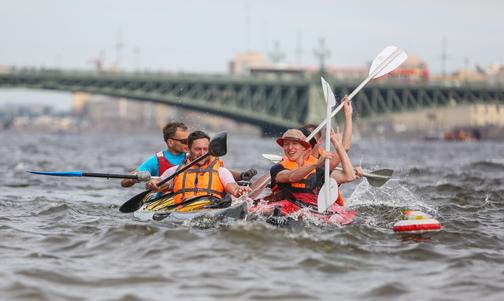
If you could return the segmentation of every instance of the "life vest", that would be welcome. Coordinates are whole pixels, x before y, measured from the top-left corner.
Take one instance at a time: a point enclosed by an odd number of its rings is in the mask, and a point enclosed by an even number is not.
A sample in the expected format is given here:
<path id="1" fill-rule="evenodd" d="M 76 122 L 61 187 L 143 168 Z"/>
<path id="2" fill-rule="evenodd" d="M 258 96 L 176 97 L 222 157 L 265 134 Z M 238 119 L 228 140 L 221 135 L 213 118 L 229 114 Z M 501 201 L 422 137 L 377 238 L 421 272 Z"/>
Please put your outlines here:
<path id="1" fill-rule="evenodd" d="M 336 201 L 337 204 L 341 206 L 344 206 L 344 201 L 342 197 L 339 188 L 338 191 L 338 197 Z M 318 158 L 316 158 L 312 155 L 310 155 L 307 160 L 310 163 L 316 163 L 318 160 Z M 319 154 L 321 154 L 321 150 L 324 155 L 326 151 L 320 148 L 319 148 Z M 340 185 L 341 184 L 338 184 L 338 188 Z"/>
<path id="2" fill-rule="evenodd" d="M 303 193 L 307 193 L 316 194 L 316 187 L 317 189 L 316 180 L 316 174 L 315 170 L 313 170 L 308 174 L 301 180 L 297 182 L 283 183 L 277 183 L 273 178 L 272 192 L 275 192 L 281 189 L 287 189 L 292 192 L 295 193 L 299 192 Z M 278 164 L 279 164 L 288 170 L 294 170 L 300 167 L 298 165 L 295 161 L 291 161 L 284 157 Z M 305 163 L 312 163 L 308 160 L 306 160 Z"/>
<path id="3" fill-rule="evenodd" d="M 159 169 L 159 176 L 163 174 L 166 170 L 174 166 L 176 166 L 168 160 L 164 155 L 164 152 L 162 151 L 159 152 L 157 152 L 156 155 L 157 160 Z"/>
<path id="4" fill-rule="evenodd" d="M 219 177 L 218 168 L 223 166 L 222 162 L 216 158 L 212 157 L 209 162 L 202 166 L 195 165 L 175 177 L 173 189 L 175 198 L 174 200 L 174 204 L 178 204 L 187 199 L 203 195 L 210 195 L 220 199 L 225 195 L 224 187 Z M 181 164 L 177 170 L 181 169 L 184 164 Z"/>

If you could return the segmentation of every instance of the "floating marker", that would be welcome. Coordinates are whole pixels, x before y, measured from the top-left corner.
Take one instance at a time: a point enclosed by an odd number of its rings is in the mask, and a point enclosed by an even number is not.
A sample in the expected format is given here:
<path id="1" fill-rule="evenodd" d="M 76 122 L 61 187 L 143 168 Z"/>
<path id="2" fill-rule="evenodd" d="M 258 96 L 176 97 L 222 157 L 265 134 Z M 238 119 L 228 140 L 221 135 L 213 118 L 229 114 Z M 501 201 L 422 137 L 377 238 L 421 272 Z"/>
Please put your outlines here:
<path id="1" fill-rule="evenodd" d="M 437 232 L 441 230 L 441 226 L 439 222 L 431 216 L 425 213 L 420 211 L 407 210 L 403 212 L 403 219 L 395 223 L 393 227 L 393 231 L 399 233 L 416 233 Z"/>

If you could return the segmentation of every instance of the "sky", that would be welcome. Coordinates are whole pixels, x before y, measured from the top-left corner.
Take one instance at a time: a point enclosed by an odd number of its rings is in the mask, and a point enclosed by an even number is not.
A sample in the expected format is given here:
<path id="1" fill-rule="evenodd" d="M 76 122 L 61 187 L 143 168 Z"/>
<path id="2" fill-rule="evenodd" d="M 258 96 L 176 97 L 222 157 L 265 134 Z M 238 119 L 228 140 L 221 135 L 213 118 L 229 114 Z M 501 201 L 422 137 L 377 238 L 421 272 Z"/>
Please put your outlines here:
<path id="1" fill-rule="evenodd" d="M 504 1 L 485 0 L 481 1 L 429 0 L 418 1 L 396 0 L 354 0 L 350 1 L 328 0 L 183 0 L 179 1 L 161 0 L 93 0 L 79 1 L 57 0 L 0 0 L 0 66 L 94 69 L 93 60 L 103 56 L 106 67 L 118 62 L 121 69 L 175 72 L 225 73 L 229 62 L 237 52 L 252 51 L 273 52 L 275 40 L 279 45 L 279 50 L 285 54 L 284 64 L 319 65 L 313 51 L 319 47 L 320 38 L 324 38 L 330 54 L 327 63 L 333 66 L 365 66 L 387 45 L 396 45 L 426 61 L 432 73 L 442 73 L 443 40 L 445 41 L 446 71 L 453 71 L 478 65 L 486 67 L 494 63 L 504 64 Z M 118 56 L 117 45 L 119 40 L 123 46 Z M 301 49 L 302 55 L 296 56 L 296 49 Z"/>
<path id="2" fill-rule="evenodd" d="M 421 1 L 391 0 L 334 1 L 324 0 L 206 0 L 160 1 L 98 0 L 75 1 L 61 0 L 0 0 L 0 65 L 5 65 L 92 69 L 92 59 L 104 55 L 106 64 L 112 64 L 119 60 L 119 66 L 126 70 L 139 68 L 157 71 L 226 72 L 228 63 L 235 53 L 250 50 L 271 53 L 276 40 L 279 44 L 279 48 L 285 55 L 284 63 L 291 64 L 297 63 L 296 48 L 302 49 L 300 62 L 305 65 L 319 65 L 313 51 L 319 46 L 319 39 L 323 37 L 331 54 L 327 62 L 336 66 L 361 66 L 370 61 L 387 45 L 396 45 L 426 61 L 433 72 L 440 72 L 444 38 L 446 42 L 446 69 L 451 70 L 478 65 L 487 66 L 493 63 L 504 63 L 504 32 L 504 1 L 479 1 L 425 0 Z M 119 59 L 116 51 L 119 35 L 123 45 Z"/>

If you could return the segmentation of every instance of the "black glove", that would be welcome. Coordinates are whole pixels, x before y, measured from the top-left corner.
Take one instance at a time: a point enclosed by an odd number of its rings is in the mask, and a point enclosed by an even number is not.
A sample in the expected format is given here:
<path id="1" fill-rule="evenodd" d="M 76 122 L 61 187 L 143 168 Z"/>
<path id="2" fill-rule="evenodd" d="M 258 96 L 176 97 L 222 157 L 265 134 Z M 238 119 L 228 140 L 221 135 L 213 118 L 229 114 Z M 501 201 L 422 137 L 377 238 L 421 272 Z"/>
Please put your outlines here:
<path id="1" fill-rule="evenodd" d="M 249 181 L 257 174 L 257 170 L 253 168 L 251 168 L 245 171 L 240 174 L 240 180 L 245 181 Z"/>

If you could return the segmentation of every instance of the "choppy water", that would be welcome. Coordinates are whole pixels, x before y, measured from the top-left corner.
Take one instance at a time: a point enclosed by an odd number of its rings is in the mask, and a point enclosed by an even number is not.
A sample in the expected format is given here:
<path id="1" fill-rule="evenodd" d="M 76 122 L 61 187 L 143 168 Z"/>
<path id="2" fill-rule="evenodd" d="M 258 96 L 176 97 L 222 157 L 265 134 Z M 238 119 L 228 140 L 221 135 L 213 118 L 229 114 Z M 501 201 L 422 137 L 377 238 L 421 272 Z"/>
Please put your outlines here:
<path id="1" fill-rule="evenodd" d="M 394 168 L 395 178 L 380 189 L 370 187 L 366 181 L 346 186 L 344 192 L 348 204 L 360 213 L 354 224 L 343 228 L 309 226 L 301 229 L 277 228 L 262 222 L 238 222 L 205 227 L 190 224 L 176 227 L 159 223 L 137 222 L 131 215 L 119 213 L 118 206 L 143 188 L 121 189 L 118 180 L 44 177 L 26 174 L 24 170 L 77 170 L 121 173 L 127 171 L 162 147 L 160 135 L 50 135 L 1 132 L 0 158 L 2 169 L 0 181 L 0 299 L 7 300 L 283 300 L 504 300 L 504 144 L 491 142 L 475 143 L 356 141 L 350 154 L 354 162 L 362 161 L 367 168 Z M 230 136 L 226 166 L 237 169 L 256 167 L 263 173 L 271 166 L 259 154 L 280 152 L 271 139 Z M 403 209 L 421 209 L 435 216 L 443 224 L 443 231 L 436 234 L 413 236 L 398 236 L 390 230 Z"/>

